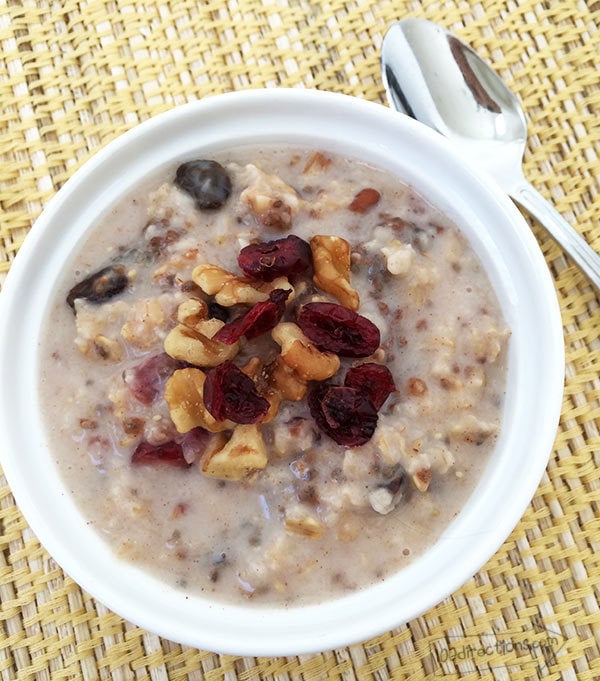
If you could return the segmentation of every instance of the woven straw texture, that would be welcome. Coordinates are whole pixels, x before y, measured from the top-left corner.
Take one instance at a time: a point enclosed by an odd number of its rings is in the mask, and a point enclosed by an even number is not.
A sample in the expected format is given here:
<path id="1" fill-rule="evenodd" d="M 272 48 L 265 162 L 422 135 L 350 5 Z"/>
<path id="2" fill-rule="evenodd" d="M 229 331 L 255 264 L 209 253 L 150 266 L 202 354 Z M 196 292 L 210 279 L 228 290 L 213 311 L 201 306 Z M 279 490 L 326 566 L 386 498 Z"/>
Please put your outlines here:
<path id="1" fill-rule="evenodd" d="M 34 220 L 59 187 L 99 148 L 135 124 L 172 106 L 212 94 L 253 87 L 297 86 L 336 91 L 384 102 L 378 52 L 387 24 L 409 15 L 430 18 L 453 30 L 493 64 L 522 101 L 528 113 L 530 134 L 524 163 L 526 176 L 593 245 L 600 251 L 600 2 L 593 0 L 421 0 L 215 0 L 0 0 L 0 282 Z M 597 296 L 580 273 L 537 225 L 531 223 L 554 275 L 563 317 L 568 365 L 561 425 L 546 473 L 525 516 L 495 556 L 462 588 L 426 614 L 370 641 L 321 654 L 286 658 L 236 658 L 183 647 L 141 630 L 107 610 L 67 578 L 39 544 L 19 512 L 4 479 L 0 476 L 0 679 L 129 679 L 226 680 L 263 678 L 280 680 L 353 679 L 600 679 L 599 545 L 600 457 L 600 316 Z M 442 652 L 452 647 L 465 658 L 445 661 Z"/>

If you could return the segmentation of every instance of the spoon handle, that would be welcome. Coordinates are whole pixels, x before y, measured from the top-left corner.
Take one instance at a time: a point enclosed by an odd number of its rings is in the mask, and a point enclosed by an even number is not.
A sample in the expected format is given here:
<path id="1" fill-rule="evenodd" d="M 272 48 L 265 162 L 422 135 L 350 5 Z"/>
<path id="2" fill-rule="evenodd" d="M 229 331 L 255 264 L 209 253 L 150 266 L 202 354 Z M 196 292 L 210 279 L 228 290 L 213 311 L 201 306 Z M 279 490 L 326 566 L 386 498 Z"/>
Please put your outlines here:
<path id="1" fill-rule="evenodd" d="M 587 276 L 596 289 L 600 291 L 600 255 L 594 251 L 584 238 L 579 235 L 576 231 L 544 197 L 531 185 L 524 179 L 514 190 L 510 192 L 511 197 L 544 226 L 550 234 Z"/>

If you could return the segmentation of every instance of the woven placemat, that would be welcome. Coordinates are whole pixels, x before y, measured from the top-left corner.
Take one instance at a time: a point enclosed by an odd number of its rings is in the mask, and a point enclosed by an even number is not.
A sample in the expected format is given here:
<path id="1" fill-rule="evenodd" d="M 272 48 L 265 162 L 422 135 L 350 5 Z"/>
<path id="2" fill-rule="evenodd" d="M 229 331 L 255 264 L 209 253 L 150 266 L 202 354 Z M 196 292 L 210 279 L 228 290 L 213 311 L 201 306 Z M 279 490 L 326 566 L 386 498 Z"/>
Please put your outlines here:
<path id="1" fill-rule="evenodd" d="M 65 180 L 100 147 L 136 123 L 172 106 L 216 93 L 252 87 L 298 86 L 330 90 L 384 102 L 378 52 L 387 24 L 406 15 L 424 16 L 457 32 L 497 68 L 522 101 L 528 113 L 530 134 L 525 161 L 525 174 L 572 224 L 600 251 L 600 72 L 600 2 L 592 0 L 371 1 L 365 0 L 122 0 L 0 0 L 0 282 L 35 218 Z M 600 679 L 599 543 L 600 459 L 600 316 L 597 297 L 582 275 L 537 225 L 532 226 L 555 277 L 563 317 L 568 365 L 561 425 L 546 473 L 522 521 L 494 557 L 466 585 L 424 615 L 366 643 L 315 655 L 285 658 L 240 658 L 199 651 L 158 638 L 112 614 L 68 579 L 40 545 L 19 512 L 4 478 L 0 477 L 0 679 L 231 679 L 429 679 Z"/>

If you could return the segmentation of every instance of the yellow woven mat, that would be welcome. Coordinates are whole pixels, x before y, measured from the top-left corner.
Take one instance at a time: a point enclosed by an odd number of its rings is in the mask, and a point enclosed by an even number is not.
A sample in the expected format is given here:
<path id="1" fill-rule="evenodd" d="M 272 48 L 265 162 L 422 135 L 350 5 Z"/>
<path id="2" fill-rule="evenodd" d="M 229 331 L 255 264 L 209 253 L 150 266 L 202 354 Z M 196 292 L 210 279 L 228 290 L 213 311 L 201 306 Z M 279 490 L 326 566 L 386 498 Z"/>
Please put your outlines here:
<path id="1" fill-rule="evenodd" d="M 0 281 L 37 214 L 67 178 L 96 150 L 135 123 L 177 104 L 228 90 L 267 86 L 315 87 L 384 101 L 377 54 L 387 24 L 406 15 L 423 16 L 455 30 L 498 69 L 523 102 L 530 118 L 525 174 L 600 251 L 600 87 L 600 2 L 593 0 L 370 1 L 366 0 L 143 0 L 0 0 Z M 564 321 L 568 366 L 562 422 L 547 472 L 524 518 L 497 554 L 464 587 L 424 615 L 362 645 L 311 656 L 265 659 L 228 657 L 183 647 L 149 634 L 108 611 L 69 580 L 43 550 L 18 511 L 4 479 L 0 476 L 0 679 L 297 679 L 537 679 L 600 679 L 599 546 L 600 313 L 594 292 L 543 231 L 533 227 L 555 276 Z M 442 638 L 461 657 L 440 667 L 434 644 Z M 488 633 L 496 633 L 496 646 L 485 647 Z"/>

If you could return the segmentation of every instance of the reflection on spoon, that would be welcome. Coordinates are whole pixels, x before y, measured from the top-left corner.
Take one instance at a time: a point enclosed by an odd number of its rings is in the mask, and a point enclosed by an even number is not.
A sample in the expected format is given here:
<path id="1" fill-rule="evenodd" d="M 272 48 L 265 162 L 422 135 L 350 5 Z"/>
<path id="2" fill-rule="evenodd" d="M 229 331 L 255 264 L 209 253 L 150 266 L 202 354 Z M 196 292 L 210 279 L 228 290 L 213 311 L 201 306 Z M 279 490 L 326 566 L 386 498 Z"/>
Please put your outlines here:
<path id="1" fill-rule="evenodd" d="M 458 151 L 490 174 L 504 191 L 541 223 L 584 272 L 596 288 L 600 291 L 600 257 L 576 231 L 524 178 L 521 167 L 527 134 L 525 116 L 517 99 L 494 71 L 469 47 L 443 28 L 423 19 L 409 18 L 395 23 L 389 29 L 382 44 L 381 61 L 383 78 L 390 104 L 398 110 L 422 122 L 449 138 Z"/>

